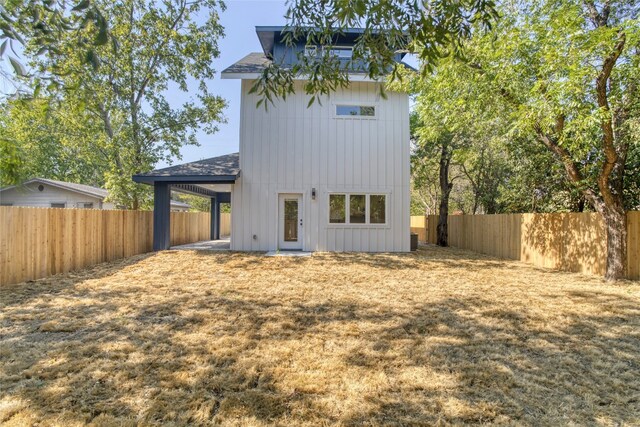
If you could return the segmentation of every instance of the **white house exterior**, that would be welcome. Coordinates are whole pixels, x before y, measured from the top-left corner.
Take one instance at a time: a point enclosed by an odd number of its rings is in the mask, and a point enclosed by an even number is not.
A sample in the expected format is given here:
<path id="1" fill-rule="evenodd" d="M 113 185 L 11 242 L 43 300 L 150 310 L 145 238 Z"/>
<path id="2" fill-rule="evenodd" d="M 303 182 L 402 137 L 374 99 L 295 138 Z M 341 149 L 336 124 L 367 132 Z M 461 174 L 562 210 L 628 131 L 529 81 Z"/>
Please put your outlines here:
<path id="1" fill-rule="evenodd" d="M 294 94 L 265 108 L 256 108 L 259 96 L 249 93 L 256 76 L 243 67 L 245 63 L 260 62 L 260 54 L 251 54 L 222 73 L 222 78 L 241 78 L 240 165 L 241 175 L 234 185 L 231 198 L 232 226 L 231 249 L 239 250 L 299 249 L 309 251 L 342 251 L 391 252 L 410 251 L 410 168 L 409 101 L 408 94 L 389 92 L 386 100 L 380 97 L 379 82 L 369 81 L 361 74 L 352 74 L 350 86 L 321 99 L 308 107 L 311 96 L 305 93 L 302 80 L 297 82 Z M 257 31 L 266 55 L 295 62 L 295 49 L 278 42 L 282 27 L 258 27 Z M 348 50 L 349 40 L 340 42 L 342 49 Z M 361 107 L 367 107 L 365 116 L 356 111 Z M 330 215 L 330 199 L 334 208 Z M 341 198 L 345 206 L 341 213 Z"/>
<path id="2" fill-rule="evenodd" d="M 308 106 L 311 97 L 303 89 L 303 75 L 296 81 L 295 94 L 264 107 L 257 107 L 258 96 L 248 92 L 268 62 L 292 63 L 300 51 L 307 53 L 305 43 L 290 48 L 281 41 L 283 27 L 256 27 L 264 52 L 252 53 L 221 72 L 222 79 L 241 79 L 241 114 L 238 153 L 158 170 L 132 177 L 135 181 L 154 185 L 156 197 L 154 227 L 154 249 L 161 250 L 169 247 L 167 194 L 173 189 L 211 197 L 214 221 L 219 215 L 219 201 L 231 202 L 231 249 L 241 251 L 295 250 L 324 251 L 405 252 L 410 250 L 410 164 L 409 99 L 406 93 L 387 92 L 386 100 L 380 94 L 379 82 L 369 80 L 363 72 L 350 72 L 350 85 Z M 350 54 L 349 49 L 360 30 L 349 30 L 332 46 L 318 46 L 314 49 L 336 49 L 341 58 Z M 397 54 L 398 62 L 403 54 Z"/>
<path id="3" fill-rule="evenodd" d="M 389 92 L 386 100 L 381 98 L 375 82 L 356 82 L 307 108 L 310 96 L 306 94 L 299 83 L 295 94 L 265 109 L 256 107 L 258 96 L 248 93 L 253 81 L 243 78 L 240 131 L 240 176 L 234 185 L 231 198 L 232 226 L 231 249 L 238 250 L 298 249 L 312 251 L 337 251 L 396 252 L 409 250 L 409 172 L 409 103 L 407 94 Z M 339 105 L 375 106 L 375 116 L 338 116 L 336 112 Z M 292 223 L 285 218 L 284 203 L 297 203 L 297 231 L 286 230 Z M 346 198 L 344 217 L 330 218 L 330 196 L 334 202 L 341 197 Z M 372 194 L 374 203 L 380 204 L 380 197 L 384 198 L 384 218 L 371 218 Z M 357 207 L 351 205 L 364 200 L 365 207 L 364 218 L 350 215 Z"/>
<path id="4" fill-rule="evenodd" d="M 116 209 L 115 204 L 103 201 L 108 195 L 108 191 L 102 188 L 87 185 L 40 178 L 34 178 L 19 185 L 7 187 L 0 189 L 0 205 L 5 206 L 43 207 L 66 208 L 102 209 Z M 190 207 L 188 204 L 176 201 L 171 201 L 171 211 L 188 211 Z"/>

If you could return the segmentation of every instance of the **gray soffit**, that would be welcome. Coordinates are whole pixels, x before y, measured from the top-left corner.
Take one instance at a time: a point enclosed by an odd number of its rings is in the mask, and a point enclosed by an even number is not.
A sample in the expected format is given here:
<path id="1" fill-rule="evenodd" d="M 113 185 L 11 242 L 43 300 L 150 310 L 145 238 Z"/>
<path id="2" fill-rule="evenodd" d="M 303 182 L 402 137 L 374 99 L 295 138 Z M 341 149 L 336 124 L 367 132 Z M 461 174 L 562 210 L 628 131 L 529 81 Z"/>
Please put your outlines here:
<path id="1" fill-rule="evenodd" d="M 256 33 L 263 49 L 264 54 L 268 56 L 272 54 L 275 42 L 282 42 L 283 35 L 291 30 L 285 26 L 256 26 Z M 335 40 L 337 42 L 354 42 L 354 40 L 366 31 L 362 28 L 344 28 L 342 29 L 336 29 Z M 309 31 L 321 31 L 321 28 L 304 27 Z"/>
<path id="2" fill-rule="evenodd" d="M 234 183 L 240 173 L 239 162 L 239 152 L 226 155 L 197 161 L 155 170 L 144 174 L 133 175 L 133 179 L 135 182 L 151 184 L 155 182 L 187 183 L 195 184 L 214 183 Z"/>

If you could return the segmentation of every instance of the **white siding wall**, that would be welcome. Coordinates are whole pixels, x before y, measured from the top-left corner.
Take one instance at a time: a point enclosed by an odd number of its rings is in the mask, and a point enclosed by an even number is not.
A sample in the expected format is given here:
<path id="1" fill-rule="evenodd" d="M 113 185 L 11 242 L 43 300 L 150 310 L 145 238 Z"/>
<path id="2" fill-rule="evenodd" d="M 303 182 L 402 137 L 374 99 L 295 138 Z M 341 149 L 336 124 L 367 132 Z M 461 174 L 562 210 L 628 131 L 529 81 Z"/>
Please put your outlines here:
<path id="1" fill-rule="evenodd" d="M 83 203 L 94 203 L 94 209 L 113 209 L 113 205 L 109 203 L 105 203 L 99 198 L 81 194 L 45 184 L 42 184 L 45 190 L 41 191 L 37 190 L 40 183 L 35 182 L 27 185 L 8 189 L 0 193 L 0 203 L 11 203 L 15 206 L 50 207 L 51 203 L 65 203 L 67 208 L 74 208 L 83 207 Z"/>
<path id="2" fill-rule="evenodd" d="M 303 249 L 314 251 L 409 251 L 409 103 L 407 94 L 388 92 L 386 100 L 381 98 L 375 83 L 355 82 L 347 89 L 339 91 L 307 108 L 309 98 L 299 84 L 295 95 L 268 107 L 268 112 L 262 107 L 256 109 L 257 96 L 248 93 L 252 82 L 243 79 L 240 133 L 240 160 L 241 176 L 234 186 L 232 194 L 232 250 L 272 250 L 278 247 L 278 193 L 303 193 Z M 387 224 L 383 226 L 329 224 L 328 194 L 334 192 L 387 194 Z M 335 118 L 335 103 L 376 105 L 376 119 Z M 311 200 L 311 188 L 317 189 L 317 200 Z"/>

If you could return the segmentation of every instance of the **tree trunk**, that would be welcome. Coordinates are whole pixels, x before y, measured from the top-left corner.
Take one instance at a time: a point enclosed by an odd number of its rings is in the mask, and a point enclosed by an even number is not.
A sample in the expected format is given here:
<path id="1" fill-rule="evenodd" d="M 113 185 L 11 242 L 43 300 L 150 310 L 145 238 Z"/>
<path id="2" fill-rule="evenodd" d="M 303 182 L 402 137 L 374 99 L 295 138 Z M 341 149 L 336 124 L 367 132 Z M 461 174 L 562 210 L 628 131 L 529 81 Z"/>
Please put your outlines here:
<path id="1" fill-rule="evenodd" d="M 602 215 L 606 231 L 607 249 L 607 254 L 605 276 L 605 280 L 618 280 L 626 278 L 627 240 L 626 215 L 623 209 L 619 208 L 605 206 L 601 213 Z"/>
<path id="2" fill-rule="evenodd" d="M 439 218 L 437 228 L 437 245 L 445 247 L 448 246 L 448 224 L 449 202 L 449 198 L 453 183 L 449 182 L 449 168 L 451 157 L 451 151 L 449 145 L 449 141 L 445 138 L 442 143 L 441 152 L 439 174 L 439 178 L 441 193 L 439 208 Z"/>

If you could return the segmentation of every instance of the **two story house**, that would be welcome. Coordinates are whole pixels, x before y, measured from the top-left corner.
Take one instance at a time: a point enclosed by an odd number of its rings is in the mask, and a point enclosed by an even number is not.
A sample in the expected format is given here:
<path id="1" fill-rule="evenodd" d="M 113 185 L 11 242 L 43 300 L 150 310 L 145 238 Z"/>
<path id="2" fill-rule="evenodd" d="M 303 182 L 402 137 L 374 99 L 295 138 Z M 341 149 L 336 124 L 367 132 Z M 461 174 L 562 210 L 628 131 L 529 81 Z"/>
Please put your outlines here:
<path id="1" fill-rule="evenodd" d="M 349 58 L 359 29 L 349 30 L 338 36 L 333 46 L 311 46 L 303 41 L 294 47 L 283 42 L 284 27 L 257 27 L 256 31 L 263 50 L 249 54 L 222 72 L 222 79 L 241 79 L 240 153 L 159 170 L 133 177 L 137 181 L 152 184 L 156 187 L 156 198 L 166 205 L 167 187 L 212 197 L 214 239 L 219 201 L 231 202 L 231 250 L 244 251 L 292 250 L 327 251 L 404 252 L 410 248 L 410 189 L 409 99 L 407 93 L 387 92 L 386 100 L 380 94 L 379 85 L 385 82 L 372 80 L 356 68 L 349 73 L 350 85 L 308 106 L 311 96 L 303 90 L 304 76 L 299 76 L 295 84 L 295 94 L 265 107 L 257 107 L 259 96 L 249 93 L 252 85 L 269 62 L 275 61 L 286 66 L 296 61 L 300 52 L 313 55 L 320 49 L 328 49 L 340 58 Z M 155 249 L 168 248 L 168 239 L 159 243 Z M 166 230 L 157 230 L 161 241 Z M 397 54 L 397 60 L 402 61 L 402 54 Z"/>

